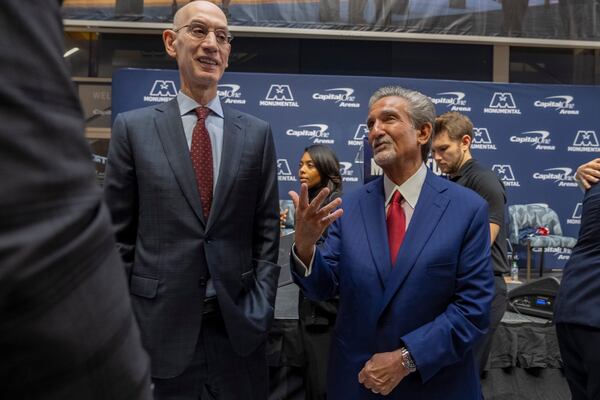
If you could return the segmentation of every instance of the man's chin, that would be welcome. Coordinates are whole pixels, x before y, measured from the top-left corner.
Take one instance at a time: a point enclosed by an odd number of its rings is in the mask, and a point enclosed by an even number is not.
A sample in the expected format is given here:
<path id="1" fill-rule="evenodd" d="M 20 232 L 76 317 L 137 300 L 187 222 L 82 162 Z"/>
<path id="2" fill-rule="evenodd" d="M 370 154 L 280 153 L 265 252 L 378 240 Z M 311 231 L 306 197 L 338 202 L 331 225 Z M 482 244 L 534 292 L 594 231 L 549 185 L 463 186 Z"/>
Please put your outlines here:
<path id="1" fill-rule="evenodd" d="M 373 157 L 373 159 L 378 166 L 383 167 L 393 164 L 395 161 L 395 155 L 389 154 L 378 154 Z"/>

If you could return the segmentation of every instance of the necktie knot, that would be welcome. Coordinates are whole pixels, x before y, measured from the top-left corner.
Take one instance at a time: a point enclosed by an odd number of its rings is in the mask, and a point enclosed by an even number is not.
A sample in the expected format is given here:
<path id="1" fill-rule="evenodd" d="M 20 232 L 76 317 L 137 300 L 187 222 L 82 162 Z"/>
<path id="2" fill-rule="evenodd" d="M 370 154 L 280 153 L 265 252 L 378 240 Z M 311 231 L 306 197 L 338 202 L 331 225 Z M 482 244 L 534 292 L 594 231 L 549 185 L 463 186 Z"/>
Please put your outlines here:
<path id="1" fill-rule="evenodd" d="M 391 202 L 395 203 L 399 203 L 400 204 L 402 202 L 403 198 L 400 192 L 396 190 L 393 195 L 391 201 Z"/>
<path id="2" fill-rule="evenodd" d="M 210 113 L 210 109 L 206 107 L 201 107 L 203 106 L 195 108 L 195 111 L 199 120 L 205 120 L 209 113 Z"/>

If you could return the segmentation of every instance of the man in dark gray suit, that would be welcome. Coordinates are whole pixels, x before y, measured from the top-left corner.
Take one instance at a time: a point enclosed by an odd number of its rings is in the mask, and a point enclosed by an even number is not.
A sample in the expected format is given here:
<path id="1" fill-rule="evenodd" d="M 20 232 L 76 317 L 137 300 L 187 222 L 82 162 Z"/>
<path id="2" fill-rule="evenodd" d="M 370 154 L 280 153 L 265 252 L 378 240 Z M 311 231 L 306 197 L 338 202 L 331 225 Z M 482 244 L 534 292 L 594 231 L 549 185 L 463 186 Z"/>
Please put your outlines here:
<path id="1" fill-rule="evenodd" d="M 599 158 L 579 167 L 577 178 L 587 189 L 583 201 L 581 224 L 578 241 L 565 267 L 554 309 L 555 311 L 554 320 L 566 377 L 574 400 L 596 399 L 600 398 L 600 383 L 598 379 L 600 372 L 600 351 L 597 344 L 600 339 L 600 316 L 598 309 L 600 302 L 600 185 L 596 177 L 600 171 Z"/>
<path id="2" fill-rule="evenodd" d="M 265 342 L 272 319 L 279 269 L 275 263 L 278 255 L 279 223 L 275 149 L 269 124 L 252 116 L 222 106 L 217 95 L 217 84 L 227 66 L 231 40 L 225 16 L 218 6 L 206 1 L 194 1 L 181 8 L 174 17 L 174 28 L 164 30 L 163 39 L 167 53 L 178 61 L 181 87 L 176 99 L 167 103 L 121 114 L 115 119 L 109 151 L 105 184 L 106 195 L 117 232 L 117 241 L 126 264 L 134 310 L 141 328 L 143 342 L 151 357 L 156 399 L 198 399 L 203 389 L 219 399 L 266 399 L 268 390 Z"/>
<path id="3" fill-rule="evenodd" d="M 133 315 L 120 259 L 116 249 L 108 211 L 96 182 L 89 147 L 84 137 L 83 115 L 63 59 L 63 33 L 58 0 L 4 0 L 0 9 L 0 122 L 0 274 L 0 397 L 6 399 L 151 399 L 149 360 L 141 345 L 140 335 Z"/>

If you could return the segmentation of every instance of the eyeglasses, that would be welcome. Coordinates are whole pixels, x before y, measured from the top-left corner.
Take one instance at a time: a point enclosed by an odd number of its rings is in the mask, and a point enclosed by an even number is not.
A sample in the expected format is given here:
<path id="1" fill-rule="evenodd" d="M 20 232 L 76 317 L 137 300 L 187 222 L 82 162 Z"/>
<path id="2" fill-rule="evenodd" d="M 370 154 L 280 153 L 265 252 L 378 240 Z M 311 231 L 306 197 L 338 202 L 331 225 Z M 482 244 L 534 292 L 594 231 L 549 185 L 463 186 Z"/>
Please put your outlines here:
<path id="1" fill-rule="evenodd" d="M 208 35 L 211 31 L 214 33 L 216 40 L 219 45 L 225 45 L 229 43 L 233 40 L 233 36 L 226 30 L 222 29 L 212 29 L 200 23 L 189 23 L 191 24 L 184 25 L 176 29 L 173 29 L 174 32 L 178 32 L 182 29 L 187 27 L 186 32 L 195 38 L 202 41 L 205 40 Z"/>

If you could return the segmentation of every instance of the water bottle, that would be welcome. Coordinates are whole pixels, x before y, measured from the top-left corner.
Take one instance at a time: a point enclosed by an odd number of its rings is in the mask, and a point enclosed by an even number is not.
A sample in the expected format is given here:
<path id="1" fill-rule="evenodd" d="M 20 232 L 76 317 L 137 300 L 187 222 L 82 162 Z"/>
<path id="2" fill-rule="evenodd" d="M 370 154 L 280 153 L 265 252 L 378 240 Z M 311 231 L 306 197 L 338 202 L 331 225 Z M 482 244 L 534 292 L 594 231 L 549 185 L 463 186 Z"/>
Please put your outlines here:
<path id="1" fill-rule="evenodd" d="M 511 267 L 511 280 L 514 281 L 518 281 L 519 279 L 519 271 L 517 262 L 518 261 L 513 259 Z"/>

